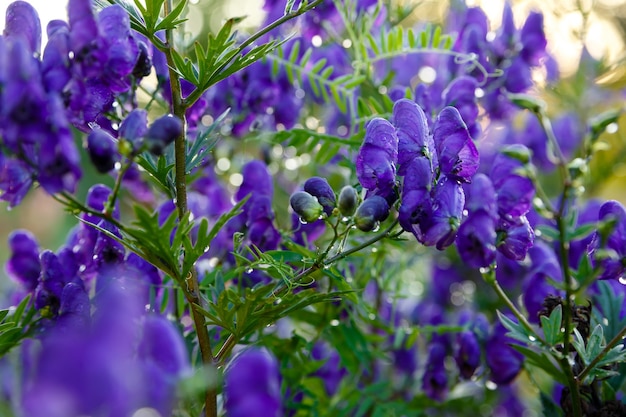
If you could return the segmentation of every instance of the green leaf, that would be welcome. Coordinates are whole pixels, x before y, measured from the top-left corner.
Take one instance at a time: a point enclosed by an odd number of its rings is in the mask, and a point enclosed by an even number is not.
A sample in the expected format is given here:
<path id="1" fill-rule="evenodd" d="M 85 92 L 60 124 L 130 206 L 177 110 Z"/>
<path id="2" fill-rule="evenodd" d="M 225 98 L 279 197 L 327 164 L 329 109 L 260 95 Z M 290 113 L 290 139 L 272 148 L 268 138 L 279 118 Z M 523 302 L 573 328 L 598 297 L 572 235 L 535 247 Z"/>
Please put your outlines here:
<path id="1" fill-rule="evenodd" d="M 211 151 L 217 143 L 219 137 L 214 133 L 229 113 L 229 109 L 226 109 L 206 130 L 199 132 L 196 138 L 191 145 L 187 145 L 188 149 L 186 154 L 185 171 L 188 175 L 195 169 L 203 163 L 206 157 Z"/>
<path id="2" fill-rule="evenodd" d="M 536 231 L 538 231 L 537 235 L 543 239 L 549 242 L 554 241 L 558 241 L 560 237 L 560 233 L 557 229 L 550 225 L 545 224 L 541 224 L 536 227 Z"/>
<path id="3" fill-rule="evenodd" d="M 568 233 L 567 238 L 568 241 L 572 241 L 582 239 L 588 236 L 592 233 L 597 229 L 597 224 L 593 223 L 588 223 L 579 226 L 574 229 L 571 233 Z"/>
<path id="4" fill-rule="evenodd" d="M 176 7 L 164 18 L 159 22 L 154 30 L 156 32 L 161 30 L 174 29 L 179 25 L 188 19 L 177 19 L 183 11 L 187 3 L 187 0 L 180 0 Z"/>
<path id="5" fill-rule="evenodd" d="M 563 335 L 561 331 L 562 313 L 562 306 L 558 305 L 551 313 L 549 318 L 545 316 L 541 316 L 540 318 L 546 341 L 550 346 L 554 346 L 562 340 Z"/>
<path id="6" fill-rule="evenodd" d="M 498 316 L 501 322 L 505 328 L 509 330 L 508 336 L 516 340 L 518 340 L 526 344 L 534 345 L 538 345 L 539 342 L 536 339 L 525 327 L 515 322 L 508 317 L 503 314 L 499 311 L 497 311 Z"/>
<path id="7" fill-rule="evenodd" d="M 537 352 L 534 350 L 527 347 L 515 344 L 512 344 L 511 347 L 521 353 L 529 364 L 533 365 L 542 369 L 555 379 L 554 380 L 564 385 L 567 385 L 567 378 L 562 372 L 559 366 L 555 364 L 551 358 L 544 352 Z"/>

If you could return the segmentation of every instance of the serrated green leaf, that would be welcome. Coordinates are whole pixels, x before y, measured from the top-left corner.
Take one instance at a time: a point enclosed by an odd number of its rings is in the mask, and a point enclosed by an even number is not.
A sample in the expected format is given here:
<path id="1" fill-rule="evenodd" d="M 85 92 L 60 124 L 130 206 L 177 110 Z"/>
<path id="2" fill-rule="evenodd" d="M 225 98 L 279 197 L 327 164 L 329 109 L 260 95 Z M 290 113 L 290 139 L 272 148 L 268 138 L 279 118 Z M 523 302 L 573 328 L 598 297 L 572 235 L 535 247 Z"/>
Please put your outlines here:
<path id="1" fill-rule="evenodd" d="M 551 313 L 549 318 L 545 316 L 541 316 L 540 318 L 542 325 L 546 342 L 551 346 L 556 345 L 562 338 L 561 328 L 562 316 L 562 308 L 559 304 Z"/>
<path id="2" fill-rule="evenodd" d="M 174 29 L 182 23 L 188 20 L 186 19 L 178 19 L 187 4 L 187 0 L 180 0 L 176 7 L 166 16 L 157 24 L 154 31 L 157 32 L 161 30 Z"/>

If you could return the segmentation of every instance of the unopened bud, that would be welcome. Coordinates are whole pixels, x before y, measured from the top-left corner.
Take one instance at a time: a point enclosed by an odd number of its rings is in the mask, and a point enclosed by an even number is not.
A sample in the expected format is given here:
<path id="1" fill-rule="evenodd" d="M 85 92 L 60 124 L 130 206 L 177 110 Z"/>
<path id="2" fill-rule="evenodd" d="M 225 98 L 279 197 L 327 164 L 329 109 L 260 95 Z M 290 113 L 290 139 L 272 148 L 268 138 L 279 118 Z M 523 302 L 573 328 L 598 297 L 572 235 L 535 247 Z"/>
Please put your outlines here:
<path id="1" fill-rule="evenodd" d="M 317 198 L 318 202 L 322 205 L 325 213 L 330 216 L 336 204 L 336 198 L 333 190 L 326 179 L 319 177 L 312 177 L 305 182 L 304 187 L 304 191 Z"/>
<path id="2" fill-rule="evenodd" d="M 319 218 L 324 211 L 323 206 L 318 202 L 317 198 L 304 191 L 299 191 L 290 196 L 290 204 L 295 213 L 305 222 L 313 222 L 319 219 Z"/>
<path id="3" fill-rule="evenodd" d="M 357 207 L 358 201 L 358 195 L 354 187 L 348 185 L 342 188 L 339 195 L 338 207 L 342 215 L 347 216 L 352 216 L 355 212 Z"/>
<path id="4" fill-rule="evenodd" d="M 374 195 L 368 198 L 359 206 L 354 217 L 357 228 L 366 232 L 371 231 L 377 228 L 381 221 L 383 221 L 389 216 L 389 206 L 386 200 L 382 197 Z"/>

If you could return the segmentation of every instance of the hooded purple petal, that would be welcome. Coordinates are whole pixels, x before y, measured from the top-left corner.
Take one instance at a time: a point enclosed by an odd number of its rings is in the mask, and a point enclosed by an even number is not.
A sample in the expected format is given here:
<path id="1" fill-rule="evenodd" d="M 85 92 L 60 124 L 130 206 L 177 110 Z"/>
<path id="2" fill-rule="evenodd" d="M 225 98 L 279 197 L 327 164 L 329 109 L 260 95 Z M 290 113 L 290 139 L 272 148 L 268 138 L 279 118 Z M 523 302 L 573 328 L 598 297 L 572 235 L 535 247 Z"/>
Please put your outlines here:
<path id="1" fill-rule="evenodd" d="M 443 173 L 456 180 L 463 182 L 469 182 L 478 169 L 479 163 L 479 158 L 478 151 L 470 136 L 466 125 L 457 109 L 453 107 L 446 107 L 439 113 L 433 129 L 433 135 L 440 166 Z"/>
<path id="2" fill-rule="evenodd" d="M 41 46 L 41 23 L 37 12 L 33 6 L 26 2 L 17 0 L 11 3 L 8 7 L 6 11 L 5 27 L 3 35 L 8 38 L 22 37 L 26 41 L 31 53 L 39 55 Z"/>
<path id="3" fill-rule="evenodd" d="M 398 139 L 398 175 L 404 175 L 408 166 L 415 158 L 424 157 L 428 152 L 427 139 L 429 135 L 428 124 L 423 110 L 414 102 L 407 99 L 400 99 L 394 105 L 392 119 L 393 126 L 395 127 Z"/>
<path id="4" fill-rule="evenodd" d="M 395 182 L 395 165 L 397 161 L 398 153 L 398 138 L 394 128 L 387 120 L 380 118 L 375 118 L 368 123 L 364 140 L 357 156 L 356 165 L 358 179 L 362 186 L 370 191 L 378 189 L 384 192 L 390 190 L 393 186 Z"/>

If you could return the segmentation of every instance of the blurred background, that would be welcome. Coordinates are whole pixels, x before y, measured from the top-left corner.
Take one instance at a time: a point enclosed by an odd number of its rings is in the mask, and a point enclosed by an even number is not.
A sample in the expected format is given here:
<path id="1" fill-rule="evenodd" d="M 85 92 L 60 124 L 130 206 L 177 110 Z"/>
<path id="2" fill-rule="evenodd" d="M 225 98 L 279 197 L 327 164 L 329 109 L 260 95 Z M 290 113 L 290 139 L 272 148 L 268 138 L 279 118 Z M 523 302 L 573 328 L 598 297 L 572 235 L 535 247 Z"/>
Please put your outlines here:
<path id="1" fill-rule="evenodd" d="M 545 30 L 548 40 L 548 50 L 558 62 L 562 77 L 568 79 L 592 77 L 592 81 L 609 88 L 623 88 L 626 84 L 626 0 L 556 0 L 546 1 L 523 0 L 511 2 L 518 26 L 522 24 L 529 10 L 541 10 L 545 17 Z M 18 209 L 9 212 L 4 203 L 0 203 L 0 266 L 7 260 L 6 240 L 11 231 L 20 228 L 27 228 L 37 236 L 42 247 L 56 250 L 64 241 L 67 230 L 75 224 L 75 219 L 64 211 L 56 202 L 42 192 L 35 190 L 30 192 Z M 204 40 L 207 32 L 218 30 L 225 18 L 238 16 L 247 16 L 239 27 L 241 31 L 252 30 L 260 25 L 264 18 L 263 0 L 189 0 L 188 23 L 180 40 L 182 44 L 191 44 L 195 39 Z M 612 166 L 613 161 L 618 163 L 615 168 L 608 172 L 598 169 L 596 175 L 602 185 L 589 191 L 593 196 L 618 199 L 626 203 L 626 169 L 623 140 L 619 137 L 604 154 L 598 155 L 596 166 Z M 391 3 L 389 10 L 413 10 L 400 24 L 410 26 L 420 21 L 442 22 L 450 6 L 449 2 L 436 0 L 398 0 Z M 39 11 L 42 23 L 44 45 L 46 41 L 45 28 L 50 19 L 67 19 L 66 0 L 29 0 Z M 504 0 L 467 0 L 468 6 L 482 6 L 491 21 L 491 30 L 496 30 L 500 24 Z M 585 74 L 578 66 L 584 46 L 592 57 L 602 62 L 601 73 Z M 98 182 L 113 183 L 111 178 L 87 171 L 78 197 L 82 199 L 89 185 Z M 0 17 L 4 15 L 11 0 L 0 0 Z M 0 282 L 0 289 L 6 288 L 7 282 L 4 278 Z M 4 25 L 4 18 L 0 18 L 0 31 Z M 537 81 L 541 86 L 542 76 L 539 72 Z"/>

